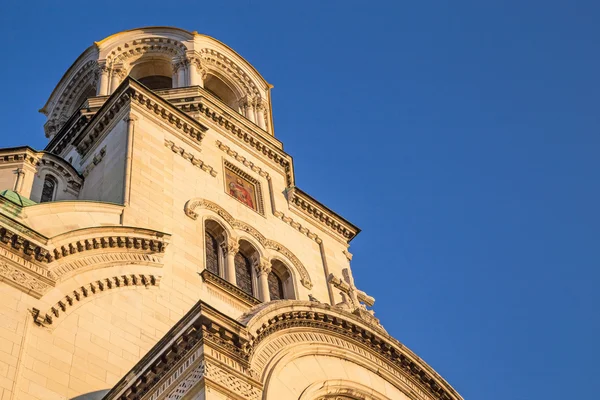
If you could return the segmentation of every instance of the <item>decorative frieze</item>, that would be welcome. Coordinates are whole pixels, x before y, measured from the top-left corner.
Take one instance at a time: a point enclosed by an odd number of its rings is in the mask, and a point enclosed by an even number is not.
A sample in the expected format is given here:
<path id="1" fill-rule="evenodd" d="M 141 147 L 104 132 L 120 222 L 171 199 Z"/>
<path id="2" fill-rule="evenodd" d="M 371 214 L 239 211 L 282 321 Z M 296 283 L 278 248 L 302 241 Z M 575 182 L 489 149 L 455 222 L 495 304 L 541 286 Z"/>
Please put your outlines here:
<path id="1" fill-rule="evenodd" d="M 111 249 L 122 248 L 160 253 L 164 253 L 168 243 L 163 238 L 152 238 L 121 235 L 113 235 L 109 236 L 101 236 L 88 239 L 84 239 L 61 245 L 51 249 L 45 258 L 46 262 L 54 262 L 64 257 L 87 251 L 102 249 Z"/>
<path id="2" fill-rule="evenodd" d="M 278 218 L 298 231 L 302 233 L 319 244 L 322 244 L 322 239 L 319 238 L 318 235 L 310 231 L 310 230 L 294 220 L 283 213 L 279 211 L 275 211 L 273 214 Z"/>
<path id="3" fill-rule="evenodd" d="M 330 231 L 343 238 L 345 242 L 351 241 L 360 231 L 360 229 L 330 210 L 296 187 L 290 187 L 286 192 L 291 209 L 298 211 L 302 215 L 309 217 L 324 226 Z"/>
<path id="4" fill-rule="evenodd" d="M 192 153 L 188 152 L 182 147 L 178 146 L 172 141 L 165 139 L 164 143 L 166 148 L 170 148 L 173 153 L 176 153 L 196 167 L 199 168 L 208 173 L 215 178 L 217 175 L 217 171 L 212 167 L 206 164 L 196 156 Z"/>
<path id="5" fill-rule="evenodd" d="M 200 300 L 190 311 L 150 352 L 122 381 L 105 396 L 106 400 L 135 400 L 145 398 L 156 400 L 160 398 L 181 399 L 204 378 L 207 386 L 214 384 L 225 393 L 229 392 L 243 398 L 258 399 L 262 393 L 262 385 L 254 378 L 268 375 L 266 369 L 274 358 L 290 349 L 305 345 L 304 350 L 313 348 L 316 356 L 320 352 L 333 356 L 332 350 L 342 351 L 347 358 L 382 377 L 413 399 L 462 400 L 459 395 L 425 363 L 404 346 L 382 330 L 375 329 L 351 313 L 324 304 L 293 300 L 263 303 L 234 322 Z M 222 363 L 212 358 L 220 359 L 219 353 L 234 363 Z M 210 370 L 209 363 L 216 367 L 214 375 Z"/>
<path id="6" fill-rule="evenodd" d="M 247 323 L 252 335 L 248 345 L 252 369 L 261 374 L 272 354 L 281 351 L 282 347 L 303 343 L 318 343 L 333 344 L 355 353 L 362 359 L 366 358 L 375 362 L 389 373 L 412 389 L 423 399 L 431 397 L 440 400 L 457 400 L 462 398 L 429 367 L 398 341 L 383 331 L 370 329 L 369 325 L 364 325 L 355 321 L 363 321 L 356 316 L 346 312 L 336 315 L 330 311 L 332 306 L 312 302 L 288 301 L 290 308 L 281 305 L 271 304 L 271 307 L 282 307 L 282 312 L 270 318 L 261 320 L 261 324 L 252 329 L 252 319 Z M 304 333 L 294 333 L 295 328 L 303 329 Z M 265 314 L 269 310 L 258 310 L 257 314 Z M 247 315 L 242 317 L 247 320 L 251 316 Z"/>
<path id="7" fill-rule="evenodd" d="M 187 48 L 179 41 L 163 37 L 144 37 L 124 43 L 120 46 L 117 47 L 106 56 L 106 63 L 109 64 L 126 62 L 130 57 L 137 57 L 147 53 L 152 53 L 169 54 L 173 57 L 184 56 Z"/>
<path id="8" fill-rule="evenodd" d="M 50 285 L 39 278 L 34 276 L 28 271 L 26 272 L 17 266 L 11 265 L 3 261 L 0 265 L 0 282 L 4 282 L 16 287 L 21 290 L 32 295 L 37 298 L 42 297 L 43 293 L 50 289 Z"/>
<path id="9" fill-rule="evenodd" d="M 228 223 L 232 228 L 240 230 L 247 233 L 253 237 L 265 248 L 274 250 L 282 254 L 291 261 L 300 276 L 300 280 L 303 286 L 309 289 L 312 289 L 312 282 L 306 269 L 299 259 L 288 249 L 281 244 L 273 240 L 268 239 L 254 228 L 244 222 L 237 220 L 223 208 L 212 202 L 204 199 L 196 198 L 188 201 L 184 207 L 184 211 L 188 217 L 196 220 L 198 215 L 194 210 L 199 207 L 207 209 L 216 213 Z"/>
<path id="10" fill-rule="evenodd" d="M 241 163 L 245 166 L 249 168 L 254 172 L 258 173 L 262 177 L 266 178 L 267 180 L 271 179 L 268 172 L 259 167 L 249 160 L 242 156 L 237 152 L 233 150 L 228 146 L 217 140 L 216 143 L 217 147 L 221 150 Z"/>
<path id="11" fill-rule="evenodd" d="M 19 225 L 14 223 L 15 230 L 0 226 L 0 257 L 17 265 L 8 264 L 0 272 L 3 279 L 38 298 L 55 285 L 57 281 L 79 269 L 94 266 L 116 264 L 145 265 L 162 266 L 162 256 L 168 244 L 169 235 L 154 231 L 137 228 L 115 227 L 90 228 L 88 231 L 80 230 L 80 235 L 88 238 L 68 241 L 69 233 L 49 239 L 32 231 L 19 231 Z M 75 254 L 85 257 L 70 258 Z M 108 230 L 112 235 L 102 235 Z"/>
<path id="12" fill-rule="evenodd" d="M 236 124 L 235 119 L 228 114 L 220 110 L 213 105 L 201 99 L 192 103 L 187 103 L 180 106 L 182 110 L 189 113 L 198 112 L 203 115 L 216 124 L 228 131 L 243 144 L 249 147 L 260 155 L 265 157 L 281 169 L 287 178 L 287 185 L 293 185 L 293 175 L 292 171 L 291 158 L 282 151 L 276 148 L 265 140 L 261 139 L 260 136 L 251 132 L 245 128 Z"/>
<path id="13" fill-rule="evenodd" d="M 57 263 L 49 267 L 49 272 L 54 279 L 59 280 L 63 280 L 80 270 L 91 266 L 95 269 L 111 266 L 126 265 L 138 265 L 162 267 L 162 261 L 161 254 L 157 255 L 150 252 L 133 251 L 129 249 L 124 249 L 124 251 L 120 251 L 104 251 L 99 253 L 91 254 L 81 257 L 77 257 L 71 261 Z"/>
<path id="14" fill-rule="evenodd" d="M 112 289 L 125 288 L 158 286 L 160 278 L 150 274 L 143 274 L 139 275 L 135 274 L 127 274 L 95 281 L 80 287 L 65 296 L 60 300 L 46 312 L 42 312 L 34 307 L 31 311 L 35 323 L 40 326 L 47 326 L 52 324 L 71 307 L 75 306 L 97 294 L 103 293 Z"/>

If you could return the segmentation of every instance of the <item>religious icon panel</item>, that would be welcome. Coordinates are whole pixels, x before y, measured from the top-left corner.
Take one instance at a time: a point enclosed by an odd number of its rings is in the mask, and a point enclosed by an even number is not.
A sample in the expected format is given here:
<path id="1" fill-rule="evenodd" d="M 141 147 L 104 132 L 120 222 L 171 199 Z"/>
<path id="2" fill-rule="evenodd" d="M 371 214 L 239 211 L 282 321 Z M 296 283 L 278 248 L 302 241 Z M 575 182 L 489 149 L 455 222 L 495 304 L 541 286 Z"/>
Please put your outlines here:
<path id="1" fill-rule="evenodd" d="M 234 198 L 256 211 L 258 211 L 257 194 L 257 190 L 256 185 L 245 178 L 240 176 L 229 168 L 225 168 L 225 179 L 226 191 Z"/>

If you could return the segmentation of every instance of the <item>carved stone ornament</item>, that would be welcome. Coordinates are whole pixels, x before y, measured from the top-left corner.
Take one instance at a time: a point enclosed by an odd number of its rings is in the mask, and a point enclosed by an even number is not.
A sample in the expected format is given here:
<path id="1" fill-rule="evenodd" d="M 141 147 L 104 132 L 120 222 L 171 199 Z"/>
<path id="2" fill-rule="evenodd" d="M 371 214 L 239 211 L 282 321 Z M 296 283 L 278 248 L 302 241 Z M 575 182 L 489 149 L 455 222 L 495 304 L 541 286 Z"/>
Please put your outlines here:
<path id="1" fill-rule="evenodd" d="M 204 384 L 207 389 L 213 384 L 230 399 L 262 399 L 263 378 L 272 367 L 271 362 L 282 354 L 294 354 L 299 348 L 343 355 L 385 379 L 412 399 L 462 400 L 461 396 L 430 367 L 402 344 L 380 329 L 373 329 L 361 319 L 329 305 L 297 300 L 285 300 L 260 304 L 236 320 L 231 319 L 200 300 L 139 363 L 105 396 L 104 400 L 151 400 L 188 398 L 193 388 Z M 371 400 L 382 400 L 387 398 L 376 391 L 359 385 L 346 384 L 340 379 L 324 384 L 320 382 L 306 389 L 300 399 L 312 400 L 333 395 L 346 396 L 369 394 Z M 209 371 L 213 365 L 216 371 Z"/>
<path id="2" fill-rule="evenodd" d="M 186 160 L 196 167 L 208 173 L 213 177 L 217 177 L 217 171 L 212 167 L 205 163 L 194 154 L 187 151 L 182 147 L 177 145 L 172 141 L 165 139 L 164 143 L 165 147 L 169 148 L 174 153 L 179 155 Z"/>
<path id="3" fill-rule="evenodd" d="M 265 248 L 274 250 L 282 254 L 291 261 L 299 275 L 302 285 L 308 289 L 311 289 L 313 285 L 307 270 L 301 262 L 291 251 L 281 244 L 273 240 L 268 239 L 254 228 L 244 222 L 237 220 L 223 208 L 213 202 L 200 198 L 196 198 L 187 201 L 184 207 L 184 211 L 187 216 L 195 220 L 197 219 L 198 215 L 194 210 L 200 207 L 213 211 L 223 219 L 230 227 L 247 233 L 257 240 Z"/>
<path id="4" fill-rule="evenodd" d="M 340 303 L 336 304 L 336 307 L 346 310 L 358 316 L 371 324 L 381 327 L 379 320 L 374 315 L 374 311 L 368 310 L 365 304 L 372 307 L 374 305 L 375 299 L 364 292 L 356 288 L 351 272 L 349 268 L 346 268 L 342 270 L 343 279 L 337 278 L 331 273 L 329 277 L 329 282 L 340 291 L 343 301 Z"/>
<path id="5" fill-rule="evenodd" d="M 140 287 L 138 286 L 147 287 L 158 286 L 160 278 L 154 275 L 149 275 L 125 274 L 91 282 L 76 289 L 59 301 L 46 312 L 42 312 L 34 307 L 31 311 L 34 321 L 37 325 L 44 326 L 52 325 L 57 317 L 58 318 L 70 308 L 82 302 L 87 299 L 91 299 L 94 295 L 102 293 L 112 289 Z"/>

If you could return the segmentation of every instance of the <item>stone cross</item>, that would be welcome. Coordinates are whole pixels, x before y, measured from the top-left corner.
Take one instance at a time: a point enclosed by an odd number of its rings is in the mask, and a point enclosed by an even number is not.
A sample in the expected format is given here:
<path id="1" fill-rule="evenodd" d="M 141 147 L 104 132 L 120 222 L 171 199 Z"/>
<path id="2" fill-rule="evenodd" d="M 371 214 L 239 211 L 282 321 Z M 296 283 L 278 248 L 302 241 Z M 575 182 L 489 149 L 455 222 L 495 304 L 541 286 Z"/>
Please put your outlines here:
<path id="1" fill-rule="evenodd" d="M 343 279 L 337 278 L 331 273 L 328 280 L 335 287 L 341 291 L 343 301 L 335 306 L 348 311 L 374 326 L 385 331 L 378 320 L 374 315 L 373 311 L 367 309 L 367 306 L 373 306 L 375 299 L 364 292 L 356 288 L 351 272 L 349 268 L 346 268 L 342 270 Z"/>
<path id="2" fill-rule="evenodd" d="M 343 302 L 338 306 L 347 306 L 345 308 L 353 309 L 360 308 L 367 309 L 362 303 L 366 304 L 368 306 L 373 306 L 375 299 L 364 292 L 356 288 L 351 272 L 349 268 L 344 268 L 342 271 L 343 279 L 337 278 L 331 273 L 328 281 L 341 291 Z"/>

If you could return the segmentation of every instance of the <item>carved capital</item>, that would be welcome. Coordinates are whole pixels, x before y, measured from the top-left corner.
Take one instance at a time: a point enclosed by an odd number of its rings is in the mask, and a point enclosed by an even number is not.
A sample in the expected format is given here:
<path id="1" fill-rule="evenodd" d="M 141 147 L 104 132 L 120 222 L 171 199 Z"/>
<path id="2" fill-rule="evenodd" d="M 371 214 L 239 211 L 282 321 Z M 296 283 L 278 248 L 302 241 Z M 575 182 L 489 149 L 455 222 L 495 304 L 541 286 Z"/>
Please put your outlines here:
<path id="1" fill-rule="evenodd" d="M 225 255 L 236 255 L 239 250 L 239 244 L 236 239 L 230 238 L 228 238 L 222 242 L 221 245 L 222 250 Z"/>
<path id="2" fill-rule="evenodd" d="M 98 62 L 97 70 L 98 70 L 100 74 L 108 74 L 110 71 L 110 67 L 105 63 L 107 62 Z"/>
<path id="3" fill-rule="evenodd" d="M 260 276 L 264 274 L 268 275 L 271 271 L 272 270 L 271 263 L 268 259 L 264 258 L 260 258 L 255 261 L 254 266 L 256 272 L 258 276 Z"/>

